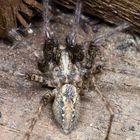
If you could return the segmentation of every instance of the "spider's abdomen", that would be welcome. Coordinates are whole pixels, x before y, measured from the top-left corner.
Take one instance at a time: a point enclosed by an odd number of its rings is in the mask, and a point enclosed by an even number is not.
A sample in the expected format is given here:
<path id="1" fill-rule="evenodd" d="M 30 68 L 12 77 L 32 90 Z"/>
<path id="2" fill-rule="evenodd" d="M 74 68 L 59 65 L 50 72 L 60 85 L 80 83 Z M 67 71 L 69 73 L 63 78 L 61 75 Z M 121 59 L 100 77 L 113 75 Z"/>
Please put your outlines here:
<path id="1" fill-rule="evenodd" d="M 60 92 L 55 98 L 53 105 L 53 112 L 56 120 L 64 132 L 65 133 L 67 134 L 71 132 L 75 127 L 77 123 L 79 117 L 79 113 L 80 99 L 79 95 L 76 90 L 75 86 L 74 86 L 70 84 L 66 84 L 61 87 Z"/>

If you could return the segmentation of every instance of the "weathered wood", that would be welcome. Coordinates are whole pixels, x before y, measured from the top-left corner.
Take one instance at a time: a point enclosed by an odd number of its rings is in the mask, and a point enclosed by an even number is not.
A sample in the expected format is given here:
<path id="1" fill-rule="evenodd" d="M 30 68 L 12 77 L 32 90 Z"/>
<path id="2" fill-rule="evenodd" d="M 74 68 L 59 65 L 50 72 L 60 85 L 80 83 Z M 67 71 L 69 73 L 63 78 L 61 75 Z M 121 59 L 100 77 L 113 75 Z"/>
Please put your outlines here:
<path id="1" fill-rule="evenodd" d="M 125 21 L 127 21 L 132 24 L 133 29 L 138 32 L 140 33 L 140 1 L 138 0 L 103 0 L 105 1 L 99 0 L 86 0 L 88 1 L 84 1 L 84 6 L 83 10 L 85 13 L 89 13 L 91 15 L 96 16 L 108 22 L 113 24 L 118 25 Z M 16 0 L 1 0 L 0 3 L 0 37 L 4 37 L 7 36 L 8 31 L 12 28 L 16 28 L 17 26 L 17 18 L 26 29 L 27 25 L 27 23 L 25 27 L 25 22 L 26 22 L 20 13 L 18 13 L 19 11 L 25 14 L 30 17 L 32 17 L 34 15 L 32 11 L 28 6 L 32 7 L 42 12 L 43 8 L 42 4 L 41 4 L 35 0 L 22 0 L 24 1 Z M 53 0 L 53 2 L 58 3 L 56 4 L 62 5 L 70 9 L 75 9 L 75 6 L 76 0 Z"/>
<path id="2" fill-rule="evenodd" d="M 97 64 L 103 64 L 103 69 L 102 73 L 98 75 L 96 82 L 102 92 L 111 104 L 115 112 L 115 117 L 112 126 L 110 140 L 139 140 L 140 136 L 140 53 L 138 53 L 135 47 L 135 41 L 132 36 L 125 33 L 118 32 L 108 38 L 103 42 L 99 42 L 103 45 L 99 46 L 100 52 L 98 57 L 95 62 Z M 26 80 L 23 74 L 30 71 L 34 73 L 38 73 L 37 66 L 37 56 L 41 56 L 42 52 L 43 32 L 43 27 L 41 30 L 39 25 L 35 30 L 36 35 L 24 41 L 25 47 L 21 43 L 17 49 L 9 49 L 5 44 L 0 44 L 0 110 L 1 114 L 0 121 L 0 140 L 24 140 L 25 135 L 31 123 L 32 118 L 36 117 L 36 112 L 39 106 L 40 100 L 47 91 L 47 89 L 43 88 L 39 85 Z M 90 92 L 86 92 L 84 97 L 82 97 L 80 108 L 80 117 L 79 122 L 75 130 L 70 134 L 64 135 L 54 120 L 54 117 L 52 113 L 52 107 L 50 103 L 44 109 L 33 130 L 31 135 L 30 140 L 104 140 L 105 137 L 109 119 L 109 114 L 99 96 L 96 92 L 89 89 Z M 89 27 L 89 33 L 84 33 L 82 29 L 79 29 L 77 38 L 79 42 L 85 40 L 87 41 L 99 35 L 106 34 L 114 29 L 99 23 L 100 28 L 97 33 L 93 33 L 91 27 Z M 58 23 L 52 23 L 52 29 L 56 30 L 55 35 L 58 36 L 60 43 L 66 37 L 67 33 L 71 30 L 70 26 Z M 73 18 L 73 16 L 61 14 L 61 20 L 69 23 Z M 94 23 L 94 19 L 90 21 Z"/>
<path id="3" fill-rule="evenodd" d="M 41 4 L 38 2 L 34 0 L 24 0 L 24 2 L 31 6 L 36 8 L 40 10 L 44 9 L 43 8 L 42 4 Z"/>
<path id="4" fill-rule="evenodd" d="M 126 21 L 130 22 L 133 26 L 134 29 L 138 32 L 140 32 L 140 1 L 138 0 L 104 0 L 87 0 L 85 1 L 84 2 L 84 6 L 83 11 L 91 15 L 96 16 L 102 19 L 103 19 L 108 22 L 113 24 L 118 25 L 123 22 Z M 54 0 L 55 3 L 62 5 L 70 9 L 74 9 L 76 1 L 74 0 Z"/>
<path id="5" fill-rule="evenodd" d="M 0 3 L 0 38 L 4 38 L 8 36 L 8 32 L 13 28 L 17 28 L 17 22 L 18 20 L 25 29 L 29 28 L 28 27 L 28 24 L 26 20 L 25 18 L 24 20 L 24 18 L 21 13 L 22 13 L 28 16 L 29 18 L 34 16 L 34 15 L 33 11 L 29 8 L 29 6 L 37 9 L 42 10 L 43 8 L 43 6 L 35 0 L 28 0 L 24 1 L 18 0 L 1 0 Z"/>
<path id="6" fill-rule="evenodd" d="M 8 30 L 10 30 L 12 28 L 16 27 L 16 16 L 17 8 L 20 2 L 19 0 L 0 0 L 0 37 L 4 37 L 7 36 Z"/>
<path id="7" fill-rule="evenodd" d="M 30 17 L 34 16 L 33 15 L 33 11 L 30 9 L 29 8 L 26 4 L 22 3 L 20 3 L 19 7 L 19 11 L 23 12 L 24 13 Z"/>

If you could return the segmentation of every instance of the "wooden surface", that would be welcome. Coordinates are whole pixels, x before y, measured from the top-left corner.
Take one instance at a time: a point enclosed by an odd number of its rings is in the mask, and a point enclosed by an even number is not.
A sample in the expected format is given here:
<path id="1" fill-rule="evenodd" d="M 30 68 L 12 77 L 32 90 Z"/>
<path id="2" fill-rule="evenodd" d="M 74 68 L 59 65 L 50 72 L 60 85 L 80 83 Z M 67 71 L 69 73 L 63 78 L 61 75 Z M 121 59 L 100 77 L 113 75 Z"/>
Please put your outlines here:
<path id="1" fill-rule="evenodd" d="M 132 24 L 131 30 L 134 30 L 140 33 L 140 1 L 138 0 L 103 0 L 105 1 L 99 0 L 86 0 L 88 1 L 84 1 L 84 5 L 83 12 L 87 13 L 94 16 L 98 17 L 101 19 L 105 20 L 105 21 L 113 24 L 118 25 L 126 21 L 131 24 Z M 1 7 L 0 8 L 0 37 L 4 37 L 8 35 L 9 30 L 11 30 L 11 28 L 17 28 L 17 20 L 19 24 L 19 25 L 23 26 L 27 31 L 29 27 L 29 22 L 32 22 L 31 17 L 32 17 L 37 14 L 34 10 L 38 12 L 40 15 L 42 10 L 43 12 L 43 7 L 41 3 L 40 3 L 35 0 L 22 0 L 24 1 L 16 0 L 11 0 L 13 1 L 5 0 L 1 0 L 0 3 Z M 62 6 L 66 7 L 70 9 L 75 9 L 75 0 L 53 0 L 52 3 L 56 3 Z M 57 8 L 61 8 L 58 6 L 57 4 Z"/>
<path id="2" fill-rule="evenodd" d="M 8 31 L 12 28 L 16 28 L 17 26 L 16 16 L 17 8 L 19 4 L 19 0 L 5 0 L 7 1 L 3 0 L 0 0 L 0 37 L 4 37 L 3 38 L 7 36 L 8 35 Z"/>
<path id="3" fill-rule="evenodd" d="M 135 26 L 139 28 L 140 28 L 140 1 L 138 0 L 132 0 L 134 1 L 128 0 L 103 0 L 105 1 L 99 0 L 87 0 L 85 1 L 84 2 L 84 6 L 83 11 L 90 14 L 91 15 L 99 17 L 102 19 L 103 19 L 108 22 L 118 25 L 118 24 L 123 22 L 124 20 L 129 22 L 133 24 Z M 72 9 L 76 7 L 74 6 L 76 2 L 75 0 L 66 0 L 68 1 L 62 0 L 55 0 L 53 1 L 70 9 Z"/>
<path id="4" fill-rule="evenodd" d="M 110 138 L 110 140 L 139 140 L 140 136 L 140 65 L 140 54 L 136 48 L 136 43 L 132 36 L 125 33 L 118 32 L 110 37 L 106 38 L 106 41 L 100 40 L 98 44 L 102 53 L 97 58 L 96 63 L 103 64 L 104 68 L 103 73 L 97 76 L 97 83 L 101 90 L 113 107 L 115 112 L 115 118 L 113 122 Z M 0 121 L 0 139 L 5 140 L 24 140 L 24 136 L 28 129 L 32 118 L 36 116 L 36 111 L 39 106 L 39 102 L 42 96 L 47 91 L 37 84 L 26 80 L 25 81 L 24 73 L 29 71 L 38 72 L 37 67 L 37 60 L 36 56 L 41 55 L 42 45 L 43 40 L 42 35 L 42 26 L 37 24 L 37 32 L 34 28 L 34 36 L 28 38 L 18 45 L 13 47 L 7 46 L 0 42 L 0 110 L 1 114 Z M 67 135 L 62 134 L 53 118 L 52 112 L 51 103 L 43 110 L 41 117 L 37 122 L 33 130 L 30 140 L 104 140 L 108 124 L 109 114 L 99 96 L 93 91 L 88 91 L 82 99 L 80 120 L 76 129 L 71 134 Z M 92 33 L 90 25 L 88 27 L 90 32 L 87 34 L 80 29 L 77 41 L 82 42 L 85 40 L 91 40 L 96 37 L 114 30 L 114 29 L 104 24 L 98 24 L 98 32 Z M 63 40 L 65 36 L 70 30 L 70 26 L 63 24 L 53 23 L 53 28 L 56 32 L 58 38 Z M 72 22 L 72 16 L 68 15 L 63 15 L 62 17 L 63 21 L 70 23 Z M 138 43 L 140 43 L 139 37 L 137 39 Z"/>
<path id="5" fill-rule="evenodd" d="M 17 0 L 1 0 L 0 3 L 0 38 L 4 38 L 8 36 L 10 36 L 10 30 L 14 28 L 15 29 L 17 29 L 19 26 L 25 29 L 26 31 L 29 27 L 29 22 L 31 22 L 30 19 L 32 17 L 35 15 L 35 12 L 33 12 L 33 8 L 39 11 L 37 12 L 40 13 L 40 12 L 43 8 L 42 4 L 41 4 L 34 0 L 27 0 L 23 1 Z M 32 7 L 32 10 L 31 8 Z"/>

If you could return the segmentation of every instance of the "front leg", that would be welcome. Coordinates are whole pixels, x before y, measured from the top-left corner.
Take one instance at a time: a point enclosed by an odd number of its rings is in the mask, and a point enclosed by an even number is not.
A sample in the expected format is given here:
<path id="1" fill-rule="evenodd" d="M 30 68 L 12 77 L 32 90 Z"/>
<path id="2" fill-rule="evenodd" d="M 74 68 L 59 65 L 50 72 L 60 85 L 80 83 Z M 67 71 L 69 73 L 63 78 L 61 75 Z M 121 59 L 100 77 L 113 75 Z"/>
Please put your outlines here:
<path id="1" fill-rule="evenodd" d="M 50 63 L 52 63 L 50 62 L 57 63 L 56 60 L 57 62 L 56 57 L 56 52 L 58 49 L 58 43 L 57 39 L 54 38 L 56 37 L 51 37 L 53 38 L 45 38 L 45 41 L 43 49 L 43 56 L 44 58 L 38 62 L 38 69 L 43 73 L 48 72 L 46 71 L 50 71 Z"/>
<path id="2" fill-rule="evenodd" d="M 51 7 L 51 0 L 44 0 L 43 3 L 43 7 L 44 7 L 43 11 L 44 11 L 43 15 L 44 19 L 44 37 L 45 41 L 43 49 L 43 53 L 44 59 L 42 59 L 42 60 L 38 62 L 38 69 L 43 73 L 44 73 L 50 70 L 49 68 L 50 64 L 49 63 L 55 60 L 55 49 L 58 48 L 58 42 L 55 36 L 51 27 L 50 21 L 51 17 L 50 19 L 51 15 L 51 11 L 53 7 Z"/>
<path id="3" fill-rule="evenodd" d="M 75 11 L 74 16 L 74 22 L 72 28 L 71 35 L 69 36 L 67 36 L 66 41 L 67 45 L 71 46 L 69 47 L 74 47 L 77 43 L 76 44 L 76 39 L 79 29 L 80 20 L 81 16 L 82 6 L 83 3 L 82 0 L 77 0 Z"/>
<path id="4" fill-rule="evenodd" d="M 74 63 L 82 61 L 84 57 L 84 52 L 83 54 L 82 46 L 78 44 L 76 39 L 78 34 L 80 21 L 81 14 L 82 4 L 83 2 L 81 0 L 77 0 L 77 1 L 74 17 L 74 21 L 72 29 L 71 34 L 66 37 L 66 41 L 65 39 L 67 49 L 69 50 L 72 63 Z"/>

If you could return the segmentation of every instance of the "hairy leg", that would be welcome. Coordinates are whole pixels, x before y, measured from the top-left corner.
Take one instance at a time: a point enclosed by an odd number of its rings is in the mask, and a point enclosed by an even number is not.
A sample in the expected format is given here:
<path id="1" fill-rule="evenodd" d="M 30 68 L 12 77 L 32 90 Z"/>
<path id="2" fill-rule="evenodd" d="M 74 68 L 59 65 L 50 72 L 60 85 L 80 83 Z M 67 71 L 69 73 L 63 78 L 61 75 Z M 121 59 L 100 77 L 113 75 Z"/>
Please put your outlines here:
<path id="1" fill-rule="evenodd" d="M 74 47 L 77 43 L 76 42 L 76 38 L 78 31 L 80 19 L 81 16 L 82 2 L 81 0 L 77 0 L 77 1 L 74 17 L 74 21 L 71 34 L 67 36 L 66 41 L 67 45 L 71 47 Z"/>
<path id="2" fill-rule="evenodd" d="M 42 75 L 35 74 L 31 74 L 27 73 L 26 76 L 27 79 L 31 81 L 34 81 L 41 84 L 42 86 L 51 88 L 55 88 L 55 83 L 53 82 L 54 81 L 50 79 L 45 76 L 44 78 Z"/>
<path id="3" fill-rule="evenodd" d="M 31 119 L 31 123 L 29 127 L 27 132 L 25 134 L 24 140 L 29 140 L 30 138 L 30 136 L 37 122 L 37 120 L 39 120 L 43 109 L 48 103 L 50 101 L 54 98 L 56 94 L 56 90 L 51 91 L 53 92 L 47 92 L 42 98 L 40 102 L 40 105 L 36 112 L 36 116 L 35 117 Z"/>
<path id="4" fill-rule="evenodd" d="M 25 134 L 24 140 L 29 140 L 30 138 L 30 136 L 34 127 L 36 124 L 38 119 L 40 118 L 42 110 L 44 105 L 42 104 L 40 104 L 39 108 L 38 108 L 36 113 L 37 115 L 37 116 L 31 119 L 31 123 L 29 127 L 27 132 Z"/>
<path id="5" fill-rule="evenodd" d="M 99 94 L 102 100 L 105 104 L 106 107 L 110 114 L 109 125 L 108 126 L 107 133 L 105 139 L 105 140 L 109 140 L 109 137 L 111 129 L 112 123 L 113 123 L 114 113 L 113 109 L 111 105 L 107 100 L 106 98 L 101 92 L 95 82 L 95 80 L 93 77 L 93 83 L 95 91 Z"/>
<path id="6" fill-rule="evenodd" d="M 69 51 L 71 54 L 71 59 L 72 63 L 74 63 L 82 61 L 84 57 L 84 54 L 82 49 L 82 45 L 79 45 L 76 40 L 76 37 L 78 33 L 80 18 L 81 16 L 82 2 L 81 0 L 77 0 L 77 1 L 74 17 L 74 21 L 71 33 L 69 33 L 71 34 L 67 36 L 65 42 L 66 40 L 66 46 Z"/>
<path id="7" fill-rule="evenodd" d="M 44 22 L 44 33 L 47 41 L 47 39 L 52 39 L 53 33 L 51 30 L 50 25 L 50 7 L 51 9 L 50 2 L 52 0 L 44 0 L 43 3 L 44 10 L 43 14 Z"/>
<path id="8" fill-rule="evenodd" d="M 55 55 L 54 56 L 55 52 L 55 49 L 58 48 L 58 42 L 54 35 L 54 33 L 51 28 L 50 21 L 52 8 L 50 4 L 51 0 L 44 0 L 43 4 L 44 6 L 44 15 L 43 13 L 44 21 L 44 41 L 45 39 L 43 50 L 44 59 L 39 61 L 38 64 L 38 68 L 41 72 L 46 73 L 44 72 L 49 71 L 49 62 L 54 61 L 55 57 L 54 59 Z"/>

